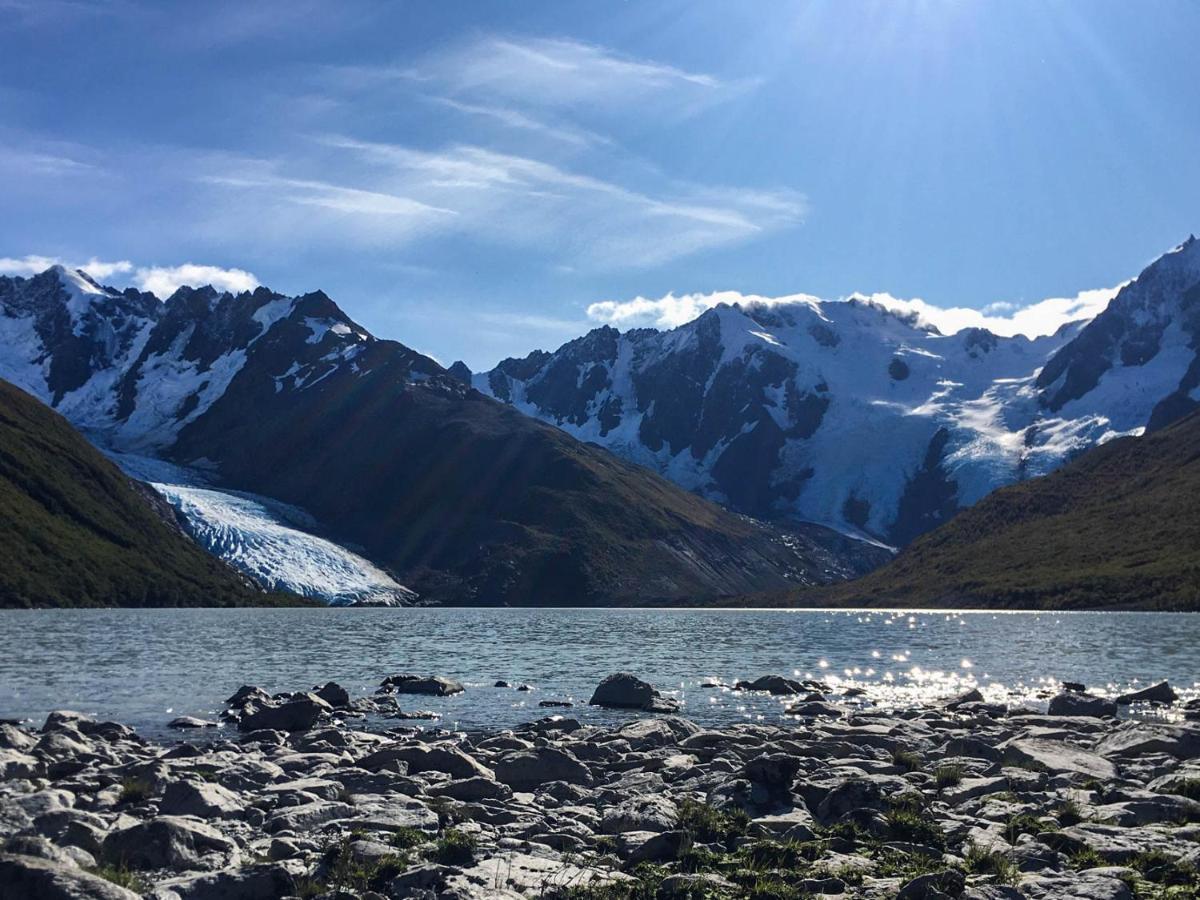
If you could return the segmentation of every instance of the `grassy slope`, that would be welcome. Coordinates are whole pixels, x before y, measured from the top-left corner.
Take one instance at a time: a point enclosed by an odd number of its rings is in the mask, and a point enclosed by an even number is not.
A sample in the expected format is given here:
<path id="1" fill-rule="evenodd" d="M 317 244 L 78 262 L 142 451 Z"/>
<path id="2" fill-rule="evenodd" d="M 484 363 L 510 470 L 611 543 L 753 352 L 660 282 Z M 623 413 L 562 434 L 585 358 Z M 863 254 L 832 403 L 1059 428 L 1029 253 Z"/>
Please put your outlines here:
<path id="1" fill-rule="evenodd" d="M 263 594 L 246 586 L 238 575 L 190 541 L 154 502 L 97 451 L 60 415 L 7 382 L 0 381 L 0 607 L 191 606 L 223 606 L 289 602 L 291 598 Z"/>
<path id="2" fill-rule="evenodd" d="M 980 606 L 1003 608 L 1119 608 L 1200 610 L 1200 417 L 1199 412 L 1146 437 L 1118 439 L 1086 453 L 1053 474 L 1001 489 L 914 543 L 887 566 L 851 583 L 774 598 L 789 605 Z"/>

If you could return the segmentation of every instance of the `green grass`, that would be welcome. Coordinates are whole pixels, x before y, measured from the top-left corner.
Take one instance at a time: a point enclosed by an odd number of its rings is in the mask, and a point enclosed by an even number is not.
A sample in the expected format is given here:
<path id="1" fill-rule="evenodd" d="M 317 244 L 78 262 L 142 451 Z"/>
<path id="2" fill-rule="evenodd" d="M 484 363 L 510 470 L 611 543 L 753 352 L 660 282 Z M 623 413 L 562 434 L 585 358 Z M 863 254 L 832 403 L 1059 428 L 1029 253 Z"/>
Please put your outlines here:
<path id="1" fill-rule="evenodd" d="M 151 885 L 143 878 L 124 866 L 103 865 L 90 868 L 87 871 L 125 889 L 138 893 L 142 893 L 151 889 Z"/>
<path id="2" fill-rule="evenodd" d="M 1005 825 L 1005 839 L 1011 844 L 1015 844 L 1018 837 L 1022 834 L 1037 835 L 1043 833 L 1057 831 L 1058 827 L 1042 820 L 1041 818 L 1028 813 L 1021 813 L 1011 817 Z"/>
<path id="3" fill-rule="evenodd" d="M 408 850 L 414 848 L 431 840 L 430 836 L 419 829 L 406 827 L 397 830 L 391 834 L 388 840 L 391 846 L 399 850 Z"/>
<path id="4" fill-rule="evenodd" d="M 968 873 L 992 875 L 998 883 L 1006 885 L 1016 885 L 1020 879 L 1019 866 L 1005 853 L 992 849 L 984 849 L 973 843 L 968 846 L 963 858 Z"/>
<path id="5" fill-rule="evenodd" d="M 896 749 L 892 755 L 892 762 L 904 771 L 909 773 L 918 771 L 923 767 L 924 761 L 920 754 L 913 751 L 901 749 Z"/>
<path id="6" fill-rule="evenodd" d="M 1159 850 L 1140 853 L 1130 861 L 1129 866 L 1138 872 L 1149 881 L 1164 885 L 1200 887 L 1200 878 L 1195 867 L 1181 861 L 1175 856 Z"/>
<path id="7" fill-rule="evenodd" d="M 938 790 L 944 790 L 945 788 L 957 786 L 962 782 L 964 775 L 964 770 L 963 766 L 956 764 L 946 764 L 938 767 L 934 773 L 934 778 L 935 784 Z"/>
<path id="8" fill-rule="evenodd" d="M 1060 825 L 1064 827 L 1069 827 L 1084 821 L 1084 817 L 1081 809 L 1078 804 L 1071 800 L 1067 800 L 1058 805 L 1054 813 Z"/>
<path id="9" fill-rule="evenodd" d="M 136 778 L 124 778 L 121 783 L 121 790 L 117 800 L 117 805 L 134 805 L 148 801 L 153 795 L 153 786 L 148 780 Z"/>
<path id="10" fill-rule="evenodd" d="M 1069 856 L 1069 864 L 1070 868 L 1077 871 L 1081 871 L 1087 869 L 1103 867 L 1107 864 L 1093 849 L 1085 847 L 1076 851 Z"/>
<path id="11" fill-rule="evenodd" d="M 677 827 L 689 833 L 693 840 L 702 843 L 717 843 L 728 844 L 745 834 L 750 822 L 749 816 L 741 810 L 722 811 L 706 804 L 685 800 L 679 806 Z"/>
<path id="12" fill-rule="evenodd" d="M 475 837 L 458 829 L 448 829 L 437 842 L 431 854 L 433 860 L 446 865 L 467 865 L 473 861 L 477 843 Z"/>
<path id="13" fill-rule="evenodd" d="M 946 842 L 945 835 L 936 822 L 923 811 L 903 806 L 893 806 L 885 814 L 889 832 L 893 840 L 904 841 L 944 850 Z"/>

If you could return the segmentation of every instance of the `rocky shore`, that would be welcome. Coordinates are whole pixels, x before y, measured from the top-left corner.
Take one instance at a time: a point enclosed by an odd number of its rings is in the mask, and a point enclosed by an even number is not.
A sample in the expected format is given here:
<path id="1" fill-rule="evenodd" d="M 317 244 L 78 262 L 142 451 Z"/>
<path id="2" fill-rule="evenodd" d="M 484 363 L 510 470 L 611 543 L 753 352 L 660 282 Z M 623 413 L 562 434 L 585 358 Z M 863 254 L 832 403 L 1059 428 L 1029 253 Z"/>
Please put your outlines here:
<path id="1" fill-rule="evenodd" d="M 465 734 L 407 725 L 382 732 L 363 730 L 364 716 L 398 708 L 395 695 L 443 695 L 464 689 L 448 678 L 388 676 L 374 697 L 354 698 L 336 684 L 276 696 L 249 685 L 231 695 L 225 730 L 184 718 L 172 723 L 198 737 L 173 744 L 151 743 L 123 725 L 61 710 L 37 727 L 0 723 L 0 898 L 214 900 L 429 898 L 435 900 L 528 896 L 608 900 L 685 898 L 1083 898 L 1200 897 L 1200 724 L 1117 719 L 1117 704 L 1072 685 L 1052 700 L 1049 715 L 987 702 L 976 691 L 940 704 L 898 712 L 851 707 L 837 692 L 771 675 L 738 687 L 797 695 L 788 717 L 711 731 L 678 715 L 671 701 L 631 675 L 612 676 L 598 687 L 592 702 L 631 711 L 626 724 L 606 728 L 556 714 L 498 734 Z M 1123 702 L 1177 704 L 1168 686 Z"/>

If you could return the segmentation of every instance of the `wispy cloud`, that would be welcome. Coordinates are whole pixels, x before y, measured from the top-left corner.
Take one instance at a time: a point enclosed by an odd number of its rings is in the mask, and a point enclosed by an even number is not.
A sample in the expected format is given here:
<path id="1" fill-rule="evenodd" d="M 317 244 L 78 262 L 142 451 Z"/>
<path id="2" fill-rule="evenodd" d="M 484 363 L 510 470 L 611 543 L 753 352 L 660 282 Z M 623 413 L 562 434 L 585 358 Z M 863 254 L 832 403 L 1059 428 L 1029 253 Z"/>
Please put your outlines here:
<path id="1" fill-rule="evenodd" d="M 520 110 L 505 106 L 476 104 L 445 97 L 433 97 L 435 102 L 466 115 L 485 118 L 509 128 L 528 132 L 579 148 L 601 145 L 611 145 L 614 141 L 596 132 L 566 124 L 549 123 Z"/>
<path id="2" fill-rule="evenodd" d="M 226 172 L 200 175 L 202 182 L 232 189 L 219 207 L 232 228 L 270 218 L 274 234 L 296 236 L 316 230 L 329 240 L 362 239 L 395 246 L 434 233 L 457 233 L 500 244 L 531 246 L 561 262 L 600 268 L 652 265 L 697 251 L 749 239 L 795 224 L 804 215 L 804 197 L 790 191 L 766 192 L 675 183 L 652 193 L 540 160 L 469 145 L 455 145 L 436 151 L 330 135 L 317 143 L 330 157 L 308 163 L 338 172 L 351 183 L 331 183 L 286 173 L 296 162 L 249 161 Z M 294 214 L 295 203 L 315 208 L 327 214 L 299 217 Z M 269 214 L 282 204 L 293 208 L 286 214 Z"/>
<path id="3" fill-rule="evenodd" d="M 944 334 L 952 334 L 967 328 L 985 328 L 1001 336 L 1023 335 L 1034 337 L 1052 334 L 1065 324 L 1092 318 L 1104 309 L 1119 290 L 1119 287 L 1084 291 L 1072 298 L 1050 298 L 1032 304 L 995 303 L 981 310 L 962 307 L 939 307 L 920 299 L 899 299 L 888 294 L 852 295 L 853 299 L 868 301 L 897 312 L 914 315 L 921 324 L 932 325 Z M 722 304 L 765 305 L 811 304 L 821 302 L 817 297 L 801 294 L 773 297 L 726 291 L 710 293 L 671 294 L 655 299 L 639 297 L 624 301 L 601 301 L 587 306 L 588 319 L 624 327 L 674 328 L 694 319 L 706 311 Z"/>
<path id="4" fill-rule="evenodd" d="M 539 106 L 566 107 L 588 104 L 627 106 L 653 96 L 670 95 L 675 103 L 710 102 L 734 86 L 710 74 L 688 71 L 668 64 L 625 56 L 601 46 L 563 38 L 517 38 L 491 36 L 436 54 L 419 64 L 411 75 L 447 85 L 457 94 L 504 98 Z"/>

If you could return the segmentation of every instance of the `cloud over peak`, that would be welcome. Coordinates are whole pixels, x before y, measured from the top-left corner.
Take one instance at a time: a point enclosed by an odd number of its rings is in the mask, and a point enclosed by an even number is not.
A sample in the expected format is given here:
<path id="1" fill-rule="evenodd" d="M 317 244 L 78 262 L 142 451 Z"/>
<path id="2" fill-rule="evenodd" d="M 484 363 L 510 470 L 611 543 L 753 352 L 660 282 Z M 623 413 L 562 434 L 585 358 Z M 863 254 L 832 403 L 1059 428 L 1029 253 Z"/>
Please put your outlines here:
<path id="1" fill-rule="evenodd" d="M 1093 318 L 1104 309 L 1122 286 L 1112 288 L 1087 290 L 1069 298 L 1050 298 L 1030 304 L 999 302 L 980 309 L 961 307 L 939 307 L 918 298 L 901 299 L 885 293 L 856 294 L 842 300 L 854 299 L 870 302 L 897 313 L 915 317 L 918 324 L 935 326 L 942 334 L 952 334 L 967 328 L 983 328 L 1001 336 L 1024 335 L 1031 338 L 1052 334 L 1067 323 Z M 824 302 L 810 295 L 798 294 L 775 297 L 768 297 L 731 291 L 669 295 L 656 299 L 638 297 L 625 301 L 603 301 L 590 304 L 586 309 L 589 320 L 626 328 L 639 327 L 674 328 L 721 304 L 766 305 L 811 304 Z"/>
<path id="2" fill-rule="evenodd" d="M 22 258 L 0 257 L 0 275 L 29 276 L 38 274 L 55 265 L 69 269 L 82 271 L 98 282 L 114 282 L 131 285 L 165 299 L 182 286 L 200 287 L 210 285 L 219 290 L 237 293 L 253 290 L 261 284 L 254 274 L 242 269 L 190 263 L 173 266 L 136 266 L 128 260 L 103 261 L 93 257 L 82 263 L 61 258 L 39 255 L 28 255 Z"/>

